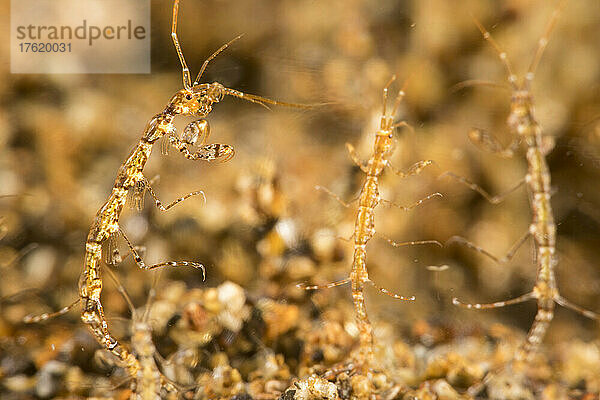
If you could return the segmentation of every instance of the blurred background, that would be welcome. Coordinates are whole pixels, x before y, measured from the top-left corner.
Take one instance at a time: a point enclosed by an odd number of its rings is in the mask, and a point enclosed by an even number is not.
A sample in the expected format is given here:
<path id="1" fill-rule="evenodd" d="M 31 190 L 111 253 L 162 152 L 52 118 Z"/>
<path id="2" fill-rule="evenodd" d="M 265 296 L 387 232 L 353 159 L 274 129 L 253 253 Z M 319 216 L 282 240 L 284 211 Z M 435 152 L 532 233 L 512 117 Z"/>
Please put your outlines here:
<path id="1" fill-rule="evenodd" d="M 175 151 L 165 156 L 157 145 L 145 170 L 146 177 L 161 176 L 153 188 L 164 203 L 201 188 L 208 201 L 192 198 L 163 214 L 148 197 L 143 211 L 125 210 L 120 223 L 135 244 L 145 247 L 145 263 L 173 260 L 200 261 L 206 266 L 207 280 L 192 269 L 165 270 L 156 285 L 164 296 L 216 287 L 229 280 L 242 287 L 249 302 L 271 301 L 296 308 L 317 321 L 330 311 L 352 320 L 352 303 L 348 286 L 309 293 L 294 287 L 297 282 L 327 283 L 349 275 L 353 246 L 346 241 L 354 227 L 355 204 L 348 209 L 313 187 L 323 185 L 348 202 L 357 196 L 365 176 L 349 159 L 344 143 L 354 144 L 361 158 L 368 160 L 382 109 L 382 89 L 394 73 L 398 78 L 391 93 L 409 78 L 398 117 L 415 128 L 399 130 L 392 165 L 401 170 L 424 158 L 436 161 L 419 176 L 402 179 L 386 171 L 381 181 L 381 197 L 406 206 L 434 192 L 443 193 L 408 212 L 381 205 L 376 211 L 376 236 L 368 245 L 369 277 L 392 291 L 417 297 L 415 302 L 401 302 L 368 289 L 368 311 L 373 324 L 386 323 L 395 338 L 413 343 L 421 332 L 439 326 L 438 341 L 475 334 L 499 323 L 520 334 L 527 331 L 536 312 L 535 302 L 489 311 L 462 310 L 450 304 L 453 296 L 469 302 L 491 302 L 515 297 L 531 290 L 535 279 L 531 240 L 523 246 L 512 261 L 500 265 L 460 245 L 391 247 L 383 237 L 400 242 L 432 239 L 444 242 L 453 235 L 462 235 L 500 258 L 527 229 L 532 219 L 525 188 L 514 192 L 500 205 L 491 205 L 475 192 L 448 178 L 437 178 L 446 170 L 465 176 L 493 194 L 508 190 L 527 172 L 524 151 L 507 160 L 481 151 L 469 141 L 467 134 L 472 127 L 483 128 L 506 144 L 512 139 L 506 125 L 510 92 L 486 86 L 452 90 L 454 84 L 473 78 L 506 82 L 506 73 L 492 47 L 483 40 L 470 15 L 481 21 L 505 50 L 517 73 L 524 74 L 557 2 L 526 0 L 448 2 L 444 0 L 398 1 L 341 0 L 327 1 L 182 1 L 180 8 L 179 38 L 194 77 L 207 55 L 242 32 L 244 36 L 210 64 L 202 80 L 274 99 L 300 103 L 325 103 L 307 111 L 275 106 L 271 110 L 234 98 L 225 98 L 208 117 L 212 142 L 234 145 L 237 155 L 227 163 L 191 162 Z M 63 362 L 90 374 L 107 374 L 93 363 L 94 343 L 78 320 L 78 311 L 34 327 L 19 322 L 27 314 L 56 310 L 76 300 L 86 235 L 95 214 L 110 192 L 117 170 L 139 138 L 147 121 L 182 87 L 180 66 L 170 38 L 172 2 L 152 1 L 152 73 L 148 75 L 10 75 L 8 40 L 0 42 L 0 195 L 0 229 L 0 333 L 1 377 L 32 376 L 58 353 L 53 344 L 77 339 L 85 350 Z M 600 313 L 600 187 L 600 3 L 593 0 L 569 1 L 553 31 L 533 85 L 537 119 L 557 145 L 548 157 L 554 191 L 552 201 L 558 232 L 558 287 L 565 298 Z M 551 350 L 566 344 L 592 341 L 596 372 L 599 367 L 598 324 L 559 307 L 544 344 Z M 136 305 L 143 305 L 154 279 L 128 259 L 114 268 Z M 102 300 L 109 316 L 129 318 L 127 305 L 107 278 Z M 286 355 L 287 344 L 271 331 L 265 307 L 261 308 L 267 333 L 256 333 L 262 344 Z M 10 22 L 8 1 L 3 1 L 0 28 L 7 38 Z M 115 334 L 126 337 L 126 323 L 115 321 Z M 163 339 L 163 354 L 176 347 Z M 179 133 L 190 120 L 177 119 Z M 300 361 L 289 362 L 293 374 Z M 4 383 L 6 393 L 17 390 Z"/>

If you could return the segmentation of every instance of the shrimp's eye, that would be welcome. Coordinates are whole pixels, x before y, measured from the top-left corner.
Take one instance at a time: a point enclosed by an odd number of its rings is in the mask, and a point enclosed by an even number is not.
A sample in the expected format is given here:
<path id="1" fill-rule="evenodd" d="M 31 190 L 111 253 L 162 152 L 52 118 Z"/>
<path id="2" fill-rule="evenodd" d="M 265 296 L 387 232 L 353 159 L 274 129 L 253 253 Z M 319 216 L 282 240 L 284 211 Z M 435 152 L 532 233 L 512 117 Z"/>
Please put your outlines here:
<path id="1" fill-rule="evenodd" d="M 389 134 L 388 137 L 390 139 L 394 138 L 393 137 L 393 134 Z"/>
<path id="2" fill-rule="evenodd" d="M 192 99 L 192 95 L 191 94 L 187 94 L 185 97 L 188 101 Z"/>

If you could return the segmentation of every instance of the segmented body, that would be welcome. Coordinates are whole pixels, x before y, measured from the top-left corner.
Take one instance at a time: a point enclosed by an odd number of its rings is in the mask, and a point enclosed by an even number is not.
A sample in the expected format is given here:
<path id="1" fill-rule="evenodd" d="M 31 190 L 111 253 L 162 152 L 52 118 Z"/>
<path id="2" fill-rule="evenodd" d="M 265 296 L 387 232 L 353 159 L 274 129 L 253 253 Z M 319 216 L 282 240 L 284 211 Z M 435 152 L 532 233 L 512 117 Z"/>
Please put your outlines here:
<path id="1" fill-rule="evenodd" d="M 360 194 L 355 222 L 354 236 L 354 251 L 352 267 L 350 276 L 353 300 L 357 317 L 361 352 L 366 362 L 372 358 L 372 346 L 373 342 L 372 327 L 368 318 L 364 296 L 364 286 L 369 280 L 366 264 L 367 258 L 366 245 L 375 233 L 374 211 L 380 201 L 379 188 L 379 178 L 387 164 L 387 157 L 391 154 L 393 135 L 392 121 L 391 117 L 383 116 L 380 129 L 375 135 L 374 151 L 366 167 L 366 178 Z"/>
<path id="2" fill-rule="evenodd" d="M 528 332 L 525 343 L 517 355 L 516 360 L 530 360 L 538 349 L 553 318 L 555 303 L 571 309 L 589 318 L 599 319 L 600 315 L 582 308 L 568 301 L 559 294 L 555 277 L 556 255 L 556 230 L 551 203 L 551 177 L 546 158 L 553 146 L 553 141 L 543 136 L 542 129 L 534 115 L 534 104 L 531 92 L 531 83 L 542 55 L 548 43 L 549 36 L 566 1 L 562 0 L 550 19 L 545 32 L 539 41 L 537 50 L 525 76 L 519 82 L 506 55 L 479 21 L 474 21 L 484 37 L 495 49 L 508 74 L 508 81 L 512 93 L 510 114 L 507 121 L 514 138 L 512 143 L 504 149 L 492 136 L 476 129 L 471 132 L 471 138 L 484 148 L 505 157 L 510 157 L 521 142 L 525 144 L 528 170 L 524 180 L 503 195 L 491 197 L 483 189 L 464 178 L 449 174 L 481 194 L 492 203 L 497 203 L 523 183 L 527 188 L 532 215 L 532 220 L 527 233 L 512 248 L 504 258 L 498 259 L 483 249 L 458 236 L 458 241 L 492 258 L 499 263 L 509 261 L 520 246 L 532 235 L 534 244 L 536 269 L 536 282 L 532 291 L 514 299 L 487 304 L 465 304 L 453 298 L 454 303 L 468 308 L 483 309 L 495 308 L 519 303 L 532 299 L 536 300 L 538 308 L 534 321 Z"/>
<path id="3" fill-rule="evenodd" d="M 107 272 L 117 286 L 118 290 L 124 298 L 131 312 L 132 319 L 131 328 L 131 351 L 138 363 L 138 367 L 134 370 L 127 368 L 129 374 L 131 374 L 133 394 L 130 398 L 138 400 L 160 400 L 163 389 L 170 392 L 176 392 L 177 390 L 171 382 L 163 375 L 158 367 L 155 357 L 159 354 L 152 339 L 152 330 L 149 320 L 151 305 L 156 295 L 156 291 L 153 287 L 150 291 L 143 314 L 138 313 L 133 304 L 131 299 L 126 290 L 114 272 L 108 269 Z"/>
<path id="4" fill-rule="evenodd" d="M 519 91 L 513 95 L 513 108 L 509 122 L 511 129 L 522 138 L 526 146 L 526 157 L 528 165 L 528 172 L 525 179 L 532 213 L 532 222 L 529 228 L 529 232 L 533 237 L 536 255 L 535 260 L 537 265 L 536 282 L 533 292 L 538 304 L 538 309 L 533 323 L 527 335 L 524 351 L 526 358 L 537 350 L 554 315 L 554 299 L 558 294 L 554 272 L 554 267 L 557 263 L 555 255 L 556 231 L 551 203 L 551 178 L 544 151 L 542 131 L 533 114 L 533 104 L 529 92 Z"/>

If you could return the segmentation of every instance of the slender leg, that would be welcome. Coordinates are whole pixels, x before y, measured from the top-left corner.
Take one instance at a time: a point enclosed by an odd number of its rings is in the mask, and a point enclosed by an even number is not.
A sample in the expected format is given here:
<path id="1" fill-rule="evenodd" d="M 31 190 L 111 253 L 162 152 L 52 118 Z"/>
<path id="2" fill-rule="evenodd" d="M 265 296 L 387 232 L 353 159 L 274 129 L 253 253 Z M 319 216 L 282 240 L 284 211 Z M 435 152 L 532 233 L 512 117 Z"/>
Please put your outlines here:
<path id="1" fill-rule="evenodd" d="M 203 265 L 198 263 L 193 262 L 181 261 L 177 262 L 171 261 L 154 264 L 149 266 L 145 264 L 135 247 L 119 227 L 119 232 L 125 240 L 128 246 L 130 251 L 133 256 L 136 263 L 140 268 L 146 270 L 150 270 L 158 268 L 167 266 L 174 267 L 180 267 L 189 266 L 198 269 L 202 270 L 204 280 L 205 276 L 205 269 Z"/>
<path id="2" fill-rule="evenodd" d="M 487 309 L 498 308 L 510 305 L 521 303 L 535 298 L 534 292 L 530 292 L 516 298 L 504 301 L 497 302 L 491 303 L 473 303 L 475 304 L 464 303 L 460 301 L 456 297 L 452 299 L 454 305 L 469 309 Z"/>
<path id="3" fill-rule="evenodd" d="M 337 237 L 335 238 L 346 242 L 350 242 L 352 241 L 354 237 L 354 233 L 353 232 L 351 236 L 347 238 L 339 236 L 335 236 Z"/>
<path id="4" fill-rule="evenodd" d="M 349 237 L 335 236 L 335 239 L 341 240 L 345 242 L 352 242 L 352 241 L 354 237 L 354 231 Z M 322 234 L 322 236 L 329 237 L 333 236 L 332 235 L 326 234 Z"/>
<path id="5" fill-rule="evenodd" d="M 528 230 L 523 236 L 516 241 L 507 253 L 501 260 L 502 263 L 507 262 L 511 260 L 514 256 L 518 250 L 527 240 L 530 236 L 531 234 Z"/>
<path id="6" fill-rule="evenodd" d="M 436 192 L 416 201 L 416 202 L 413 203 L 407 206 L 403 206 L 393 202 L 385 199 L 381 199 L 381 201 L 384 205 L 391 206 L 402 209 L 402 210 L 407 211 L 420 205 L 424 202 L 430 199 L 437 197 L 442 197 L 444 196 L 440 193 Z"/>
<path id="7" fill-rule="evenodd" d="M 460 236 L 453 236 L 445 242 L 446 245 L 453 243 L 457 243 L 463 245 L 484 255 L 495 261 L 495 262 L 500 264 L 505 263 L 509 261 L 513 258 L 517 251 L 527 240 L 531 234 L 528 230 L 516 243 L 512 245 L 510 249 L 507 253 L 503 258 L 498 258 L 486 250 L 478 246 L 464 238 Z"/>
<path id="8" fill-rule="evenodd" d="M 147 185 L 152 186 L 158 182 L 160 181 L 160 175 L 158 174 L 146 182 Z"/>
<path id="9" fill-rule="evenodd" d="M 391 245 L 395 247 L 400 247 L 413 245 L 417 245 L 432 244 L 436 245 L 440 247 L 443 247 L 442 243 L 436 240 L 430 240 L 414 241 L 400 242 L 396 242 L 389 238 L 379 233 L 377 234 L 380 236 L 385 240 Z"/>
<path id="10" fill-rule="evenodd" d="M 315 190 L 323 191 L 324 192 L 334 199 L 339 203 L 346 208 L 349 208 L 352 203 L 358 200 L 358 197 L 348 202 L 343 201 L 340 197 L 327 188 L 319 185 L 315 185 Z"/>
<path id="11" fill-rule="evenodd" d="M 406 172 L 396 169 L 388 160 L 387 165 L 394 173 L 402 178 L 405 178 L 411 176 L 420 174 L 424 168 L 428 166 L 436 163 L 432 160 L 423 160 L 413 164 Z"/>
<path id="12" fill-rule="evenodd" d="M 55 312 L 51 313 L 45 313 L 38 315 L 28 315 L 23 318 L 23 323 L 36 323 L 50 319 L 59 316 L 66 314 L 78 304 L 79 304 L 81 299 L 78 299 L 71 304 Z"/>
<path id="13" fill-rule="evenodd" d="M 0 297 L 0 305 L 9 304 L 14 304 L 19 302 L 23 299 L 29 299 L 33 297 L 39 297 L 41 290 L 37 288 L 30 288 L 28 289 L 24 289 L 12 294 Z"/>
<path id="14" fill-rule="evenodd" d="M 197 191 L 191 192 L 177 199 L 165 206 L 158 198 L 151 186 L 150 182 L 146 181 L 146 188 L 155 201 L 157 207 L 162 211 L 166 211 L 181 202 L 189 198 L 194 196 L 201 195 L 206 204 L 206 199 L 205 195 L 203 191 Z"/>
<path id="15" fill-rule="evenodd" d="M 512 157 L 520 142 L 519 137 L 516 137 L 505 149 L 497 139 L 481 129 L 474 128 L 469 131 L 469 138 L 476 146 L 485 151 L 506 158 Z"/>
<path id="16" fill-rule="evenodd" d="M 26 255 L 39 247 L 39 243 L 30 243 L 24 247 L 16 254 L 10 257 L 11 258 L 6 258 L 3 260 L 4 268 L 11 266 L 15 263 L 21 259 Z M 0 221 L 0 240 L 2 239 L 1 234 L 2 233 L 1 226 L 1 218 Z"/>
<path id="17" fill-rule="evenodd" d="M 367 168 L 365 164 L 361 161 L 353 145 L 349 143 L 346 143 L 345 145 L 351 159 L 354 163 L 356 165 L 364 172 L 367 173 Z"/>
<path id="18" fill-rule="evenodd" d="M 409 301 L 413 301 L 417 298 L 414 296 L 404 296 L 396 294 L 384 288 L 379 286 L 371 280 L 366 281 L 369 283 L 375 288 L 382 293 L 393 298 L 401 300 Z"/>
<path id="19" fill-rule="evenodd" d="M 305 283 L 300 283 L 296 285 L 296 287 L 301 288 L 305 290 L 313 290 L 326 289 L 335 287 L 343 285 L 350 282 L 350 278 L 346 278 L 344 279 L 339 281 L 333 282 L 327 284 L 319 285 L 308 285 Z"/>
<path id="20" fill-rule="evenodd" d="M 505 192 L 495 196 L 492 196 L 478 185 L 461 176 L 460 176 L 448 171 L 439 176 L 440 178 L 448 176 L 456 180 L 466 186 L 475 191 L 484 197 L 488 201 L 493 204 L 498 204 L 504 201 L 505 197 L 515 191 L 525 183 L 525 178 L 521 179 L 517 184 L 517 185 Z"/>
<path id="21" fill-rule="evenodd" d="M 127 251 L 123 257 L 121 254 L 117 244 L 117 234 L 112 234 L 107 240 L 107 245 L 103 247 L 104 262 L 108 265 L 116 265 L 122 263 L 130 254 L 131 256 L 131 251 Z M 136 245 L 135 248 L 138 253 L 139 254 L 143 255 L 146 250 L 145 246 Z"/>
<path id="22" fill-rule="evenodd" d="M 396 128 L 403 127 L 409 129 L 409 130 L 413 135 L 415 132 L 414 127 L 407 122 L 405 121 L 401 121 L 397 123 L 396 122 L 393 126 L 392 124 L 392 128 Z"/>
<path id="23" fill-rule="evenodd" d="M 594 312 L 572 303 L 566 299 L 559 295 L 554 296 L 554 301 L 558 304 L 564 307 L 572 310 L 588 318 L 596 320 L 600 320 L 600 314 Z"/>
<path id="24" fill-rule="evenodd" d="M 441 243 L 435 240 L 412 241 L 399 243 L 392 240 L 386 237 L 383 238 L 394 247 L 400 247 L 404 246 L 413 245 L 434 244 L 443 247 Z M 415 296 L 411 296 L 407 297 L 393 293 L 384 288 L 379 286 L 369 279 L 369 283 L 371 284 L 378 290 L 382 293 L 396 299 L 411 301 L 415 301 Z"/>
<path id="25" fill-rule="evenodd" d="M 130 310 L 132 316 L 132 320 L 137 320 L 136 310 L 130 297 L 125 288 L 116 275 L 111 269 L 112 268 L 107 268 L 106 271 L 113 282 L 117 288 L 117 290 L 122 296 L 125 300 Z"/>

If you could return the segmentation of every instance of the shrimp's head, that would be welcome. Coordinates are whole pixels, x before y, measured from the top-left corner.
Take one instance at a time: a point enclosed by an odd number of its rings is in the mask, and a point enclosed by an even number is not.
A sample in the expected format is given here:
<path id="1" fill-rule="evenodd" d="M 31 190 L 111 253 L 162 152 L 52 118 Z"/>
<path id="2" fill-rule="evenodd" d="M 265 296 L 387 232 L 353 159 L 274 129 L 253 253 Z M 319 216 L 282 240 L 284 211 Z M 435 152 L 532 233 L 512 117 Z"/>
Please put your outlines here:
<path id="1" fill-rule="evenodd" d="M 209 114 L 212 110 L 213 103 L 217 103 L 222 100 L 225 94 L 224 88 L 219 82 L 209 83 L 195 85 L 189 89 L 185 88 L 178 91 L 170 100 L 168 107 L 172 113 L 180 115 L 195 116 L 203 117 Z"/>

